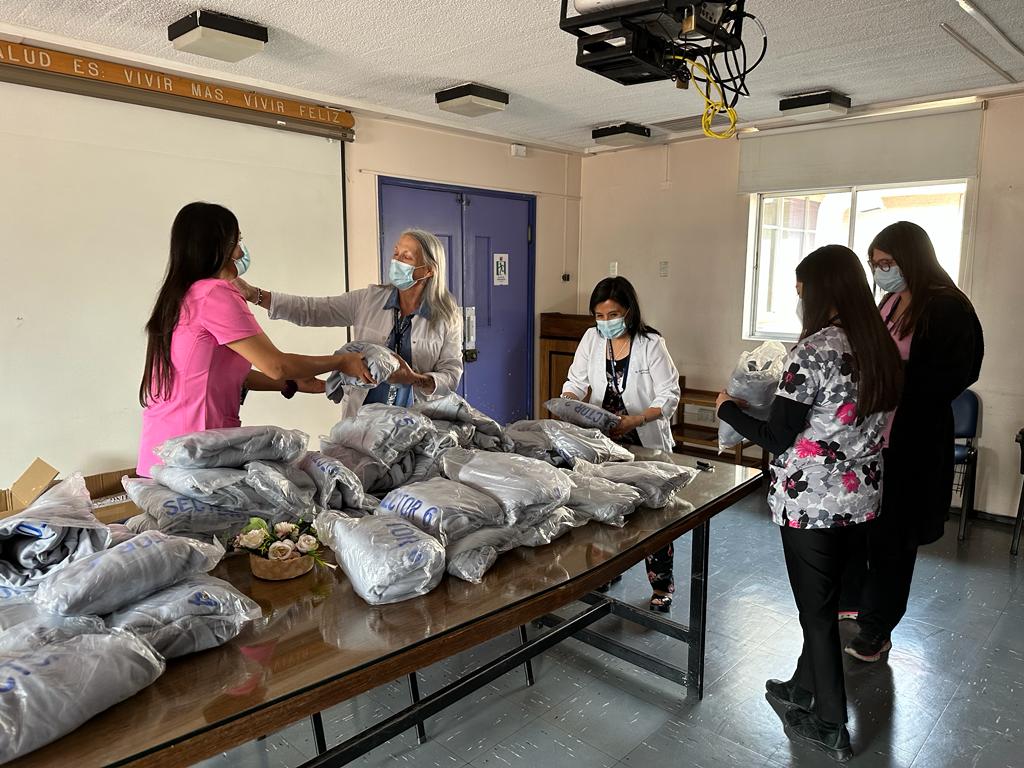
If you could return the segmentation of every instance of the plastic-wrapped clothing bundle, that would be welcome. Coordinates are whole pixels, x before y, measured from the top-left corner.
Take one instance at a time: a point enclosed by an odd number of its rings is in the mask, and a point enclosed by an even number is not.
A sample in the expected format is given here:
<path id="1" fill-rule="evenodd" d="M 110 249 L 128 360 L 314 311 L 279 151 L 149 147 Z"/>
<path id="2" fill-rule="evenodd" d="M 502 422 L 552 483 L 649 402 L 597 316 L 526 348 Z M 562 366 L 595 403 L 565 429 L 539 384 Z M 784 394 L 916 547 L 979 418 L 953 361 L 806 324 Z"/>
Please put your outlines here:
<path id="1" fill-rule="evenodd" d="M 111 534 L 110 547 L 115 546 L 135 536 L 136 532 L 130 529 L 125 525 L 116 523 L 108 525 Z"/>
<path id="2" fill-rule="evenodd" d="M 110 530 L 93 515 L 91 500 L 82 475 L 74 474 L 47 491 L 20 513 L 0 520 L 0 585 L 19 587 L 36 584 L 49 575 L 62 569 L 83 558 L 109 547 Z"/>
<path id="3" fill-rule="evenodd" d="M 447 572 L 452 576 L 471 583 L 480 583 L 486 573 L 496 561 L 499 555 L 514 548 L 519 545 L 520 529 L 512 526 L 499 526 L 495 527 L 482 528 L 469 534 L 450 546 L 447 551 Z"/>
<path id="4" fill-rule="evenodd" d="M 273 462 L 253 461 L 246 465 L 247 477 L 247 484 L 261 496 L 274 511 L 274 520 L 305 518 L 310 520 L 313 514 L 314 500 L 317 490 L 314 480 L 301 469 L 294 465 Z"/>
<path id="5" fill-rule="evenodd" d="M 506 432 L 514 444 L 514 452 L 520 455 L 553 464 L 557 466 L 563 463 L 560 455 L 556 452 L 553 444 L 547 433 L 537 427 L 538 421 L 524 420 L 512 424 L 507 428 Z"/>
<path id="6" fill-rule="evenodd" d="M 414 405 L 413 409 L 433 419 L 472 424 L 478 434 L 498 438 L 496 444 L 502 447 L 499 449 L 508 452 L 512 447 L 511 443 L 505 436 L 505 431 L 498 422 L 474 407 L 467 401 L 456 393 L 450 393 L 443 397 L 421 402 Z"/>
<path id="7" fill-rule="evenodd" d="M 729 395 L 748 402 L 749 407 L 746 412 L 755 418 L 763 420 L 767 419 L 783 373 L 784 362 L 788 354 L 785 346 L 778 342 L 773 341 L 762 344 L 752 351 L 742 353 L 726 388 Z M 719 452 L 738 445 L 744 437 L 724 421 L 719 424 Z"/>
<path id="8" fill-rule="evenodd" d="M 160 465 L 155 465 L 152 469 L 153 476 L 156 481 L 180 495 L 202 502 L 208 505 L 268 517 L 274 514 L 268 503 L 248 484 L 248 473 L 245 469 L 225 468 L 179 468 Z"/>
<path id="9" fill-rule="evenodd" d="M 596 465 L 578 459 L 574 467 L 575 472 L 584 475 L 601 477 L 614 482 L 629 485 L 637 489 L 643 497 L 642 507 L 659 508 L 666 506 L 677 491 L 690 483 L 700 473 L 696 469 L 680 466 L 673 463 L 654 461 L 636 461 L 629 463 L 609 463 Z"/>
<path id="10" fill-rule="evenodd" d="M 368 499 L 363 485 L 358 476 L 339 459 L 316 452 L 308 452 L 299 464 L 299 468 L 311 477 L 317 488 L 316 502 L 324 509 L 373 509 L 376 505 Z"/>
<path id="11" fill-rule="evenodd" d="M 513 434 L 522 437 L 530 432 L 541 432 L 547 437 L 552 449 L 566 466 L 571 466 L 577 458 L 594 463 L 603 463 L 607 461 L 633 461 L 633 454 L 623 446 L 617 444 L 599 430 L 583 428 L 567 422 L 550 419 L 524 420 L 512 425 Z"/>
<path id="12" fill-rule="evenodd" d="M 260 618 L 262 614 L 259 605 L 225 581 L 206 575 L 192 577 L 153 594 L 107 617 L 107 626 L 130 630 L 146 640 L 165 658 L 172 658 L 219 646 L 236 637 L 249 622 Z"/>
<path id="13" fill-rule="evenodd" d="M 361 389 L 371 389 L 389 379 L 400 367 L 399 358 L 392 350 L 380 345 L 363 341 L 353 341 L 338 349 L 334 354 L 360 353 L 375 383 L 369 384 L 358 378 L 336 371 L 329 376 L 326 383 L 326 396 L 335 403 L 340 403 L 344 397 L 346 386 Z"/>
<path id="14" fill-rule="evenodd" d="M 255 511 L 242 511 L 210 505 L 171 490 L 155 480 L 124 477 L 122 484 L 132 502 L 142 510 L 146 519 L 139 520 L 144 516 L 132 517 L 126 524 L 129 530 L 138 533 L 148 530 L 156 530 L 175 535 L 197 535 L 204 538 L 220 535 L 225 541 L 237 534 L 248 524 L 250 516 L 255 515 Z"/>
<path id="15" fill-rule="evenodd" d="M 415 470 L 415 457 L 413 452 L 405 452 L 394 464 L 388 465 L 373 457 L 362 453 L 357 450 L 333 443 L 327 438 L 321 438 L 321 452 L 340 461 L 354 473 L 369 494 L 384 495 L 394 488 L 407 483 Z"/>
<path id="16" fill-rule="evenodd" d="M 445 550 L 437 540 L 404 520 L 386 517 L 369 516 L 357 518 L 333 511 L 325 511 L 316 518 L 315 527 L 318 537 L 333 550 L 339 563 L 352 584 L 354 591 L 368 603 L 374 605 L 398 602 L 429 593 L 439 582 L 445 570 Z"/>
<path id="17" fill-rule="evenodd" d="M 34 587 L 27 587 L 17 588 L 5 586 L 0 586 L 0 633 L 35 616 L 37 609 L 32 599 L 35 589 Z"/>
<path id="18" fill-rule="evenodd" d="M 414 468 L 408 480 L 409 483 L 419 482 L 441 476 L 440 462 L 444 453 L 449 449 L 459 447 L 456 435 L 450 431 L 436 434 L 420 443 L 413 451 L 414 461 Z"/>
<path id="19" fill-rule="evenodd" d="M 14 652 L 27 650 L 65 639 L 80 634 L 102 632 L 106 629 L 104 622 L 96 616 L 64 616 L 43 611 L 37 611 L 33 616 L 0 634 L 0 658 Z"/>
<path id="20" fill-rule="evenodd" d="M 572 471 L 567 471 L 572 487 L 567 506 L 592 520 L 608 525 L 619 527 L 625 524 L 625 518 L 637 509 L 643 503 L 644 497 L 635 487 L 596 476 L 590 476 Z"/>
<path id="21" fill-rule="evenodd" d="M 164 661 L 145 640 L 122 630 L 97 629 L 81 634 L 71 632 L 55 633 L 51 642 L 6 653 L 0 663 L 0 728 L 0 764 L 22 756 L 71 732 L 99 713 L 134 695 L 154 682 L 164 671 Z"/>
<path id="22" fill-rule="evenodd" d="M 373 457 L 384 464 L 389 465 L 435 432 L 433 424 L 429 418 L 406 408 L 376 403 L 361 407 L 355 417 L 341 420 L 332 429 L 328 440 L 332 443 L 347 447 Z"/>
<path id="23" fill-rule="evenodd" d="M 205 544 L 191 539 L 171 536 L 155 531 L 141 534 L 111 549 L 90 555 L 46 579 L 35 594 L 36 603 L 45 610 L 66 615 L 107 615 L 158 590 L 163 589 L 184 579 L 213 569 L 224 554 L 224 547 L 217 544 Z"/>
<path id="24" fill-rule="evenodd" d="M 585 525 L 590 520 L 587 516 L 567 507 L 560 507 L 550 514 L 538 524 L 522 528 L 518 540 L 518 545 L 528 547 L 540 547 L 551 543 L 572 529 Z"/>
<path id="25" fill-rule="evenodd" d="M 375 513 L 379 517 L 401 517 L 440 541 L 445 546 L 482 527 L 500 526 L 504 520 L 504 511 L 498 502 L 490 496 L 466 485 L 439 477 L 421 482 L 413 483 L 394 490 L 383 499 Z"/>
<path id="26" fill-rule="evenodd" d="M 309 439 L 308 435 L 298 430 L 289 430 L 274 426 L 250 426 L 201 431 L 170 439 L 153 450 L 166 466 L 184 468 L 241 467 L 252 460 L 294 462 L 305 452 Z"/>
<path id="27" fill-rule="evenodd" d="M 559 397 L 550 399 L 544 403 L 544 407 L 557 419 L 585 428 L 597 429 L 606 434 L 620 421 L 620 417 L 596 405 L 570 398 Z"/>
<path id="28" fill-rule="evenodd" d="M 476 432 L 476 428 L 472 423 L 456 422 L 439 419 L 432 419 L 435 428 L 439 434 L 449 433 L 453 435 L 457 441 L 458 447 L 462 447 L 466 448 L 472 445 L 474 436 Z"/>
<path id="29" fill-rule="evenodd" d="M 563 473 L 546 463 L 515 454 L 493 453 L 456 448 L 446 452 L 442 459 L 442 473 L 449 479 L 468 485 L 497 499 L 505 512 L 505 522 L 509 525 L 526 525 L 543 518 L 550 512 L 566 503 L 571 489 L 571 484 Z"/>

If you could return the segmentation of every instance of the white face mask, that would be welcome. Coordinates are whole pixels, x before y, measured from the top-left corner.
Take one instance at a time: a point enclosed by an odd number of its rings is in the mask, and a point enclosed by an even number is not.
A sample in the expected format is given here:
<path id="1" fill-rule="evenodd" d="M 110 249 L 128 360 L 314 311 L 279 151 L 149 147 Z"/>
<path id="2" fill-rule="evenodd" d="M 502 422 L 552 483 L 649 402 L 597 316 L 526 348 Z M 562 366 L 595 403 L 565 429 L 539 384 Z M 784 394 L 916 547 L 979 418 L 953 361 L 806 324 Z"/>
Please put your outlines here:
<path id="1" fill-rule="evenodd" d="M 800 322 L 802 327 L 804 317 L 804 309 L 802 297 L 799 297 L 796 307 L 796 315 Z"/>

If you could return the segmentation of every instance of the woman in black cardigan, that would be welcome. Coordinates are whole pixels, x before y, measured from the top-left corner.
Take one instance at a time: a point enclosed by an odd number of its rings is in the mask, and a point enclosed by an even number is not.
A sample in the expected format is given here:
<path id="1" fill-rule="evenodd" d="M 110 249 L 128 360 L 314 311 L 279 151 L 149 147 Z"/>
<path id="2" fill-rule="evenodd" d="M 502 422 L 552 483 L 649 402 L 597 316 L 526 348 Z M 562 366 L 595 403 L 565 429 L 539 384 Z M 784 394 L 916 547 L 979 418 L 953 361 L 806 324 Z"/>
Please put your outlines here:
<path id="1" fill-rule="evenodd" d="M 918 546 L 936 542 L 943 534 L 951 503 L 954 466 L 954 425 L 951 402 L 978 379 L 984 351 L 982 328 L 971 302 L 941 267 L 927 233 L 919 225 L 903 221 L 888 226 L 875 237 L 867 252 L 876 283 L 887 293 L 881 304 L 883 316 L 905 359 L 904 389 L 883 454 L 885 471 L 881 516 L 868 537 L 868 568 L 858 617 L 859 633 L 844 650 L 861 661 L 874 662 L 891 648 L 890 635 L 906 611 Z"/>

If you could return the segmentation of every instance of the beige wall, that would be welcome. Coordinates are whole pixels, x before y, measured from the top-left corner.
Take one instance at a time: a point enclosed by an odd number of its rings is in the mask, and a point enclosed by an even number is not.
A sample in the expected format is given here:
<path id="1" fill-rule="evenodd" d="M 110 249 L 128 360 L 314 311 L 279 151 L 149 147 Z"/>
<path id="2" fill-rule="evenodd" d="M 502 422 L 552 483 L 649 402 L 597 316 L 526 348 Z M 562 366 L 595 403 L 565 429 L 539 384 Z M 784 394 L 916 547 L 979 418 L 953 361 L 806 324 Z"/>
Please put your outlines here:
<path id="1" fill-rule="evenodd" d="M 533 194 L 537 196 L 535 312 L 575 312 L 576 306 L 581 157 L 530 148 L 526 158 L 512 158 L 509 144 L 391 121 L 358 117 L 356 142 L 347 147 L 347 185 L 349 265 L 350 284 L 354 289 L 379 280 L 379 228 L 377 178 L 382 175 Z M 567 284 L 560 279 L 564 271 L 573 277 Z M 539 379 L 539 365 L 534 376 Z"/>
<path id="2" fill-rule="evenodd" d="M 649 322 L 665 334 L 671 353 L 690 387 L 715 388 L 722 386 L 740 351 L 756 345 L 741 338 L 749 201 L 737 192 L 739 141 L 701 140 L 584 158 L 582 174 L 583 193 L 580 301 L 584 303 L 591 286 L 608 273 L 609 261 L 619 261 L 619 272 L 636 282 Z M 984 122 L 972 271 L 966 280 L 986 331 L 987 354 L 978 390 L 984 406 L 977 508 L 998 515 L 1015 515 L 1019 488 L 1019 453 L 1012 436 L 1024 425 L 1024 361 L 1017 335 L 1024 291 L 1020 241 L 1024 217 L 1024 154 L 1019 149 L 1020 125 L 1024 123 L 1024 96 L 992 101 Z M 660 261 L 669 261 L 670 277 L 657 276 Z"/>

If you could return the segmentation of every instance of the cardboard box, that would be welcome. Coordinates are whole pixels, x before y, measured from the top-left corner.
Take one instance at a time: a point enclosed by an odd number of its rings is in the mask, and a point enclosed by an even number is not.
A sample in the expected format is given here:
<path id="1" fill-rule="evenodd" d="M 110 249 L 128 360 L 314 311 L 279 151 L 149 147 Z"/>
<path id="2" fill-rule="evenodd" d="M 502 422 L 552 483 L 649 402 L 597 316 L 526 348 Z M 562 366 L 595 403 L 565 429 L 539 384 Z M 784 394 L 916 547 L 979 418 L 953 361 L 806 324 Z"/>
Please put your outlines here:
<path id="1" fill-rule="evenodd" d="M 95 516 L 104 523 L 119 522 L 140 513 L 139 509 L 128 500 L 121 483 L 121 478 L 126 475 L 135 477 L 135 467 L 87 476 L 83 479 L 93 501 Z M 21 511 L 35 500 L 46 490 L 54 485 L 59 471 L 38 457 L 30 466 L 12 485 L 10 489 L 0 490 L 0 518 L 8 517 Z"/>

